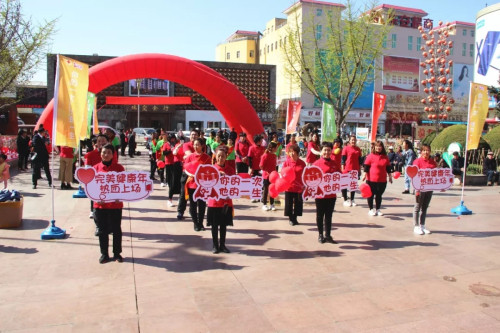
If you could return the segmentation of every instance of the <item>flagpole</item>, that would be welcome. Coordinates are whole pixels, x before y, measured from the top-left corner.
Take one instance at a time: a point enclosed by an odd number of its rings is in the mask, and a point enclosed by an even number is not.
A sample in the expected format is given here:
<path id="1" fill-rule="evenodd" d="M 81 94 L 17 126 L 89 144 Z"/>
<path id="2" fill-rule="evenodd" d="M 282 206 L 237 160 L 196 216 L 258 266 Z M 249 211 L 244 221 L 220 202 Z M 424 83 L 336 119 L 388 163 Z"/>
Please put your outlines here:
<path id="1" fill-rule="evenodd" d="M 462 183 L 461 196 L 460 205 L 456 207 L 451 209 L 451 212 L 458 215 L 469 215 L 473 213 L 464 205 L 464 195 L 465 183 L 465 179 L 467 168 L 467 159 L 468 141 L 470 129 L 470 118 L 472 90 L 472 82 L 470 82 L 469 97 L 468 108 L 467 127 L 466 136 L 466 140 L 464 156 L 464 169 L 462 177 Z"/>
<path id="2" fill-rule="evenodd" d="M 372 97 L 372 105 L 371 120 L 370 137 L 370 142 L 377 141 L 375 140 L 373 140 L 373 133 L 372 135 L 373 129 L 374 114 L 375 106 L 375 93 L 373 90 Z M 376 139 L 376 137 L 374 138 Z"/>

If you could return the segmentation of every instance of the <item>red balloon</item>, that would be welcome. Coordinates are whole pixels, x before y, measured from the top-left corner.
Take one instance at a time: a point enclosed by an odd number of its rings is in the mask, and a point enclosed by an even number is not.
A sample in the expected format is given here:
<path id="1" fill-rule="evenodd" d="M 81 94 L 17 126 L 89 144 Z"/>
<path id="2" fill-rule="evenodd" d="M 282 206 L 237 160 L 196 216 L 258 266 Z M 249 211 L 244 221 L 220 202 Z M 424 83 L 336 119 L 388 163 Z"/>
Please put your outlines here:
<path id="1" fill-rule="evenodd" d="M 368 198 L 372 196 L 372 192 L 370 186 L 368 184 L 364 183 L 359 186 L 359 187 L 361 194 L 362 197 L 364 198 Z"/>
<path id="2" fill-rule="evenodd" d="M 394 172 L 393 175 L 394 179 L 398 179 L 401 175 L 402 174 L 398 171 Z"/>
<path id="3" fill-rule="evenodd" d="M 158 160 L 157 163 L 157 167 L 161 169 L 162 169 L 166 166 L 165 165 L 164 161 Z"/>
<path id="4" fill-rule="evenodd" d="M 275 185 L 277 184 L 272 183 L 274 184 L 270 184 L 269 189 L 269 193 L 272 198 L 276 198 L 279 194 L 278 190 L 277 192 Z"/>
<path id="5" fill-rule="evenodd" d="M 280 177 L 278 172 L 276 171 L 272 171 L 269 175 L 269 179 L 270 183 L 275 183 Z"/>
<path id="6" fill-rule="evenodd" d="M 291 183 L 289 182 L 284 178 L 281 178 L 277 180 L 275 184 L 275 189 L 276 187 L 277 192 L 281 192 L 285 191 L 290 187 Z"/>
<path id="7" fill-rule="evenodd" d="M 283 178 L 284 179 L 288 182 L 290 183 L 294 181 L 295 179 L 295 173 L 292 167 L 285 167 L 281 170 L 281 174 Z"/>

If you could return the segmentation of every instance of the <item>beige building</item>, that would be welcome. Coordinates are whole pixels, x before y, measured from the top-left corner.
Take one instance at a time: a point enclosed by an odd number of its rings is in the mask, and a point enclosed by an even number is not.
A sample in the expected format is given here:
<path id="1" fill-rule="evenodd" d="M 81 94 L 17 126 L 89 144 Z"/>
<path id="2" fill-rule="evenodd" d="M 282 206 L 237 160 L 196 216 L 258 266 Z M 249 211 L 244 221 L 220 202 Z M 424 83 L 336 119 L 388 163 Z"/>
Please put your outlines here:
<path id="1" fill-rule="evenodd" d="M 225 62 L 255 64 L 259 64 L 257 51 L 259 42 L 259 32 L 238 30 L 230 36 L 224 43 L 219 44 L 216 48 L 216 61 Z"/>
<path id="2" fill-rule="evenodd" d="M 383 59 L 380 59 L 380 65 L 385 69 L 375 74 L 375 82 L 350 112 L 346 120 L 345 132 L 351 131 L 356 127 L 369 127 L 371 120 L 371 91 L 382 93 L 388 96 L 385 110 L 379 122 L 379 129 L 382 134 L 388 132 L 398 135 L 401 127 L 404 134 L 411 134 L 411 122 L 425 123 L 427 118 L 420 100 L 426 96 L 420 83 L 423 78 L 423 68 L 418 65 L 424 60 L 420 48 L 423 42 L 417 26 L 430 22 L 434 28 L 438 25 L 437 20 L 432 20 L 424 10 L 384 4 L 375 8 L 381 21 L 387 16 L 390 10 L 393 14 L 392 28 L 384 44 L 385 49 Z M 337 15 L 345 8 L 342 4 L 311 0 L 299 0 L 283 11 L 287 18 L 274 18 L 267 22 L 261 36 L 257 31 L 255 35 L 260 37 L 254 44 L 259 49 L 257 59 L 260 64 L 276 64 L 276 107 L 283 110 L 287 100 L 302 100 L 301 122 L 320 122 L 321 107 L 311 94 L 298 84 L 286 73 L 283 46 L 287 41 L 287 29 L 292 25 L 298 24 L 304 32 L 314 22 L 317 33 L 325 33 L 327 15 Z M 453 111 L 447 120 L 451 123 L 466 121 L 469 82 L 473 79 L 474 41 L 475 24 L 465 22 L 452 22 L 454 29 L 450 34 L 449 40 L 453 42 L 454 46 L 448 59 L 453 61 L 453 96 L 456 101 Z M 218 60 L 236 62 L 240 58 L 230 58 L 238 51 L 243 54 L 245 45 L 227 41 L 217 46 Z M 232 48 L 230 52 L 222 52 L 221 49 L 229 50 L 229 43 Z M 406 71 L 411 74 L 400 75 Z M 402 65 L 405 70 L 398 70 Z"/>

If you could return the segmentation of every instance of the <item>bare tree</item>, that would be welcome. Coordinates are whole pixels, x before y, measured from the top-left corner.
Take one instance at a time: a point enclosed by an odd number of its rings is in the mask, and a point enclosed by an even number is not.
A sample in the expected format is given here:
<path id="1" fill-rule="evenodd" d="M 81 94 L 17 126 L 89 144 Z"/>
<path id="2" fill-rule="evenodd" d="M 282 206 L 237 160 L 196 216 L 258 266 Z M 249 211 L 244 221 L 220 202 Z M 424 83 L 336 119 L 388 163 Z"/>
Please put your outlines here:
<path id="1" fill-rule="evenodd" d="M 367 84 L 373 82 L 380 69 L 380 60 L 383 53 L 383 42 L 391 28 L 392 12 L 388 12 L 383 18 L 380 13 L 373 10 L 377 4 L 373 3 L 362 12 L 354 10 L 351 0 L 346 0 L 345 8 L 341 13 L 333 12 L 327 12 L 326 19 L 313 16 L 301 18 L 294 14 L 295 22 L 288 22 L 287 41 L 284 47 L 285 71 L 295 83 L 301 85 L 318 100 L 332 104 L 335 110 L 337 128 L 341 128 L 347 115 Z"/>
<path id="2" fill-rule="evenodd" d="M 0 0 L 0 94 L 7 90 L 13 90 L 14 85 L 25 82 L 32 78 L 40 63 L 45 56 L 46 48 L 55 30 L 56 19 L 46 22 L 41 25 L 37 25 L 30 20 L 23 17 L 20 0 Z"/>

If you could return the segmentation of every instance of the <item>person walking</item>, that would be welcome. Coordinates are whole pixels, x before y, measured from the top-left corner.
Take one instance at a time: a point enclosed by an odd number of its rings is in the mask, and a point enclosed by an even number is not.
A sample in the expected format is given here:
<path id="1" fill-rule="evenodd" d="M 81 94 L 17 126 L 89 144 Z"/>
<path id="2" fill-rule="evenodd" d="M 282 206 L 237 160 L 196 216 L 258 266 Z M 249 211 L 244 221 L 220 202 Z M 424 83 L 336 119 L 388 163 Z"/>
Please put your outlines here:
<path id="1" fill-rule="evenodd" d="M 128 138 L 125 132 L 124 133 L 124 129 L 121 129 L 120 132 L 120 140 L 121 152 L 121 156 L 125 156 L 125 151 L 128 144 Z"/>
<path id="2" fill-rule="evenodd" d="M 274 205 L 274 198 L 269 195 L 269 185 L 270 187 L 269 174 L 276 170 L 277 162 L 276 149 L 277 151 L 277 144 L 272 141 L 268 144 L 267 148 L 262 156 L 260 163 L 260 167 L 263 172 L 263 180 L 262 203 L 262 210 L 267 211 L 275 211 L 276 209 Z M 270 207 L 267 204 L 268 195 L 269 197 Z"/>
<path id="3" fill-rule="evenodd" d="M 250 146 L 249 142 L 247 141 L 247 137 L 246 133 L 242 132 L 241 132 L 239 136 L 239 140 L 237 141 L 235 145 L 236 161 L 236 172 L 239 173 L 248 173 L 248 159 L 247 157 Z"/>
<path id="4" fill-rule="evenodd" d="M 133 130 L 129 135 L 128 139 L 128 143 L 129 149 L 128 151 L 129 157 L 134 158 L 136 147 L 136 134 Z"/>
<path id="5" fill-rule="evenodd" d="M 59 175 L 59 179 L 61 182 L 60 186 L 61 190 L 69 189 L 73 189 L 71 185 L 73 178 L 73 168 L 74 148 L 66 146 L 61 146 L 59 156 L 60 156 Z"/>
<path id="6" fill-rule="evenodd" d="M 170 134 L 164 142 L 160 150 L 162 156 L 164 156 L 165 168 L 165 175 L 166 181 L 168 185 L 168 197 L 167 206 L 172 207 L 173 205 L 172 200 L 174 194 L 180 194 L 180 181 L 182 174 L 182 163 L 180 160 L 176 159 L 177 155 L 174 155 L 174 151 L 178 143 L 175 134 Z"/>
<path id="7" fill-rule="evenodd" d="M 320 155 L 320 143 L 319 136 L 317 133 L 313 133 L 312 136 L 311 140 L 307 143 L 307 147 L 306 162 L 309 167 L 311 165 L 319 159 Z"/>
<path id="8" fill-rule="evenodd" d="M 405 169 L 404 184 L 404 189 L 403 194 L 408 194 L 410 193 L 410 189 L 411 179 L 407 173 L 406 171 L 406 167 L 412 165 L 414 161 L 417 157 L 412 144 L 409 140 L 404 140 L 403 145 L 403 162 L 404 160 L 403 168 Z"/>
<path id="9" fill-rule="evenodd" d="M 49 153 L 47 149 L 45 134 L 45 129 L 41 128 L 33 138 L 32 142 L 33 150 L 36 155 L 33 162 L 32 184 L 32 188 L 35 189 L 37 188 L 38 180 L 41 174 L 41 168 L 43 168 L 48 182 L 49 187 L 52 187 L 52 178 L 49 167 Z"/>
<path id="10" fill-rule="evenodd" d="M 391 166 L 384 147 L 383 142 L 379 140 L 375 142 L 374 149 L 365 159 L 364 164 L 364 169 L 365 173 L 362 180 L 367 182 L 371 189 L 372 195 L 367 200 L 369 208 L 368 214 L 372 216 L 381 216 L 384 214 L 380 211 L 382 200 L 382 196 L 385 191 L 387 184 L 387 178 L 392 184 Z M 374 199 L 375 201 L 375 208 L 374 205 Z"/>
<path id="11" fill-rule="evenodd" d="M 302 216 L 303 208 L 303 203 L 302 194 L 304 187 L 302 180 L 302 175 L 303 171 L 306 166 L 305 162 L 299 158 L 300 148 L 295 144 L 287 146 L 287 152 L 288 156 L 286 160 L 283 164 L 283 168 L 290 167 L 295 174 L 295 178 L 288 189 L 285 192 L 285 199 L 284 216 L 288 216 L 290 225 L 294 226 L 299 224 L 296 216 Z"/>
<path id="12" fill-rule="evenodd" d="M 183 171 L 180 182 L 180 193 L 178 202 L 177 213 L 177 219 L 182 221 L 185 210 L 186 210 L 188 194 L 186 193 L 187 189 L 186 184 L 189 177 L 187 173 L 185 172 L 184 167 L 185 159 L 195 152 L 194 146 L 194 141 L 199 138 L 199 132 L 196 130 L 192 130 L 190 133 L 190 142 L 185 142 L 179 138 L 181 145 L 174 150 L 174 155 L 178 155 L 178 159 L 182 160 L 183 166 Z M 202 144 L 202 141 L 199 142 Z"/>
<path id="13" fill-rule="evenodd" d="M 20 129 L 16 140 L 18 156 L 18 170 L 23 171 L 27 170 L 28 163 L 29 149 L 29 138 L 25 129 Z"/>
<path id="14" fill-rule="evenodd" d="M 345 146 L 342 150 L 341 165 L 342 173 L 347 173 L 354 170 L 358 171 L 358 180 L 361 175 L 361 162 L 362 154 L 361 150 L 357 145 L 357 139 L 355 135 L 351 135 L 349 139 L 349 144 Z M 342 194 L 344 201 L 343 205 L 347 207 L 355 206 L 357 205 L 354 200 L 355 195 L 355 191 L 350 191 L 350 198 L 348 198 L 347 193 L 347 189 L 342 189 Z"/>
<path id="15" fill-rule="evenodd" d="M 432 233 L 426 228 L 426 218 L 427 210 L 433 195 L 433 191 L 416 191 L 415 196 L 415 204 L 413 212 L 414 229 L 414 233 L 421 235 L 428 234 Z M 421 170 L 429 169 L 433 169 L 437 167 L 435 160 L 430 155 L 431 151 L 431 147 L 427 144 L 423 144 L 421 150 L 421 157 L 417 158 L 413 163 L 413 165 L 418 167 L 420 171 Z"/>

